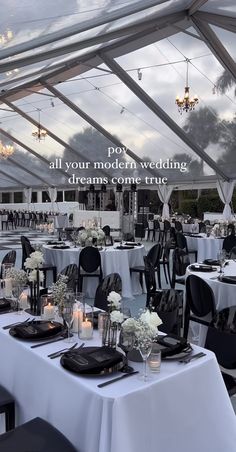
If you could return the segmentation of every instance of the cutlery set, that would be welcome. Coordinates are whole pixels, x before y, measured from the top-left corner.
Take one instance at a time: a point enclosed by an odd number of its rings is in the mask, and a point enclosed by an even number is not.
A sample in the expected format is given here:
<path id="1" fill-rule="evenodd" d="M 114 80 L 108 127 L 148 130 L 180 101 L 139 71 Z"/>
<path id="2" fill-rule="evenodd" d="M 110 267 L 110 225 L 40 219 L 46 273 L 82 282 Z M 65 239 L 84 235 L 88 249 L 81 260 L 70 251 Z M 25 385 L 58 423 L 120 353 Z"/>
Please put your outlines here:
<path id="1" fill-rule="evenodd" d="M 78 344 L 79 343 L 75 343 L 72 347 L 68 348 L 65 348 L 56 352 L 50 354 L 47 356 L 51 359 L 54 359 L 61 356 L 65 353 L 69 351 L 75 350 L 79 350 L 83 348 L 85 344 L 86 343 L 82 343 L 79 347 L 76 348 L 76 347 Z"/>

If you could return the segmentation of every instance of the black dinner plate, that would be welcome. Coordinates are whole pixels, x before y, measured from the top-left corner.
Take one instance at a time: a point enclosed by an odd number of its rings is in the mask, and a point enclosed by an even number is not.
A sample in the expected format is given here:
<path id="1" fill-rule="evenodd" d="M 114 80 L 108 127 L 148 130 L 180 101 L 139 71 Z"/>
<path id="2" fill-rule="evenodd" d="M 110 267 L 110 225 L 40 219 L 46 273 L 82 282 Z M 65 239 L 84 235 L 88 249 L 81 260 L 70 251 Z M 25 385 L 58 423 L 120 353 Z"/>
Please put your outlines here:
<path id="1" fill-rule="evenodd" d="M 65 353 L 61 358 L 60 362 L 63 367 L 68 370 L 80 375 L 84 375 L 95 376 L 108 374 L 116 372 L 122 369 L 124 365 L 124 355 L 112 348 L 108 347 L 94 347 L 85 347 L 81 349 L 77 350 L 73 350 Z"/>
<path id="2" fill-rule="evenodd" d="M 120 245 L 122 246 L 118 246 L 114 249 L 119 250 L 125 250 L 134 249 L 134 246 Z"/>
<path id="3" fill-rule="evenodd" d="M 137 246 L 141 246 L 142 244 L 138 242 L 127 242 L 126 241 L 125 246 L 129 246 L 133 247 Z"/>
<path id="4" fill-rule="evenodd" d="M 4 298 L 0 299 L 0 313 L 3 309 L 4 311 L 12 308 L 11 307 L 10 301 Z"/>
<path id="5" fill-rule="evenodd" d="M 60 249 L 58 250 L 63 249 L 61 250 L 66 249 L 70 249 L 70 246 L 66 245 L 55 245 L 51 247 L 54 249 Z"/>
<path id="6" fill-rule="evenodd" d="M 66 332 L 64 325 L 58 322 L 41 320 L 36 320 L 36 321 L 25 323 L 20 324 L 13 327 L 9 330 L 9 334 L 14 337 L 18 339 L 33 341 L 45 340 L 50 338 L 54 338 L 60 336 Z"/>

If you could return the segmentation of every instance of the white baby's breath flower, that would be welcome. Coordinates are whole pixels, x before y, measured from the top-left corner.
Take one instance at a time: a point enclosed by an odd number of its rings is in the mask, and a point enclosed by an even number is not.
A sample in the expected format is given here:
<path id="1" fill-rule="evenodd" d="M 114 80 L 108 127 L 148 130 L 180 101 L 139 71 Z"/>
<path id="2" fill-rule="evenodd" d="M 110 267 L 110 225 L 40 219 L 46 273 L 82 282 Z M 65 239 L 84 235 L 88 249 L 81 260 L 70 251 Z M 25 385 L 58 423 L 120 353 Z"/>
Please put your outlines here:
<path id="1" fill-rule="evenodd" d="M 115 310 L 111 312 L 110 317 L 112 323 L 122 323 L 124 319 L 124 317 L 122 313 L 119 311 Z"/>

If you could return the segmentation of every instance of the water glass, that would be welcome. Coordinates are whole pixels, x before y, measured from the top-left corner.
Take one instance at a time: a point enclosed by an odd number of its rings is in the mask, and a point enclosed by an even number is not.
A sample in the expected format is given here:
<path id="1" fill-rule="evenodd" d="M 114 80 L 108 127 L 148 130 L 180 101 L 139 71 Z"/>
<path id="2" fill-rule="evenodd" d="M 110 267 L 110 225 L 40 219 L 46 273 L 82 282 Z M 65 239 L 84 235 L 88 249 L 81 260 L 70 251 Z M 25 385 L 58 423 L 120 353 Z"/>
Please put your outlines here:
<path id="1" fill-rule="evenodd" d="M 98 327 L 99 335 L 102 336 L 103 334 L 103 332 L 106 326 L 107 320 L 107 316 L 108 318 L 107 312 L 100 312 L 98 315 Z"/>
<path id="2" fill-rule="evenodd" d="M 161 362 L 161 351 L 158 345 L 157 344 L 153 344 L 152 347 L 151 352 L 148 358 L 148 363 L 150 371 L 156 373 L 160 372 Z"/>

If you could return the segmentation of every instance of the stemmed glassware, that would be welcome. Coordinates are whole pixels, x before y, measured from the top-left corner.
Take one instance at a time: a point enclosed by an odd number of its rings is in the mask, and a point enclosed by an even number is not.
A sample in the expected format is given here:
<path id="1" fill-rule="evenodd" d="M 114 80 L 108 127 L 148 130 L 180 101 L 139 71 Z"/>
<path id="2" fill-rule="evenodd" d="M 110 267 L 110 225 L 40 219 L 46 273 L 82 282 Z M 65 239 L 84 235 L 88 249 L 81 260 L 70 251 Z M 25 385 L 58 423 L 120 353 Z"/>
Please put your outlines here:
<path id="1" fill-rule="evenodd" d="M 14 285 L 13 283 L 12 290 L 13 304 L 13 308 L 17 315 L 18 314 L 22 314 L 23 312 L 20 307 L 20 296 L 22 292 L 23 288 L 21 285 L 18 284 Z"/>
<path id="2" fill-rule="evenodd" d="M 132 350 L 134 346 L 135 340 L 135 338 L 134 333 L 130 332 L 126 332 L 121 329 L 118 346 L 124 351 L 125 355 L 125 364 L 121 371 L 125 373 L 131 373 L 134 369 L 130 366 L 128 364 L 128 360 L 127 356 L 128 352 Z"/>
<path id="3" fill-rule="evenodd" d="M 225 250 L 222 250 L 218 252 L 217 257 L 218 260 L 220 264 L 220 269 L 219 273 L 220 273 L 222 277 L 224 273 L 224 265 L 226 257 L 226 253 Z"/>
<path id="4" fill-rule="evenodd" d="M 73 313 L 74 315 L 73 307 L 75 299 L 75 293 L 72 291 L 68 291 L 65 295 L 65 299 L 63 304 L 62 307 L 62 315 L 63 319 L 66 324 L 67 328 L 67 337 L 64 342 L 74 342 L 74 338 L 72 334 L 71 333 L 71 329 L 73 321 Z"/>
<path id="5" fill-rule="evenodd" d="M 152 348 L 152 342 L 148 340 L 143 340 L 139 345 L 139 350 L 143 360 L 143 373 L 142 378 L 145 382 L 146 381 L 148 380 L 147 367 L 147 360 L 151 352 Z"/>

